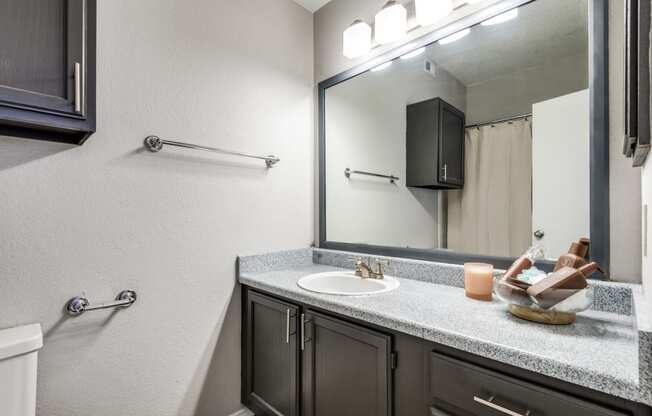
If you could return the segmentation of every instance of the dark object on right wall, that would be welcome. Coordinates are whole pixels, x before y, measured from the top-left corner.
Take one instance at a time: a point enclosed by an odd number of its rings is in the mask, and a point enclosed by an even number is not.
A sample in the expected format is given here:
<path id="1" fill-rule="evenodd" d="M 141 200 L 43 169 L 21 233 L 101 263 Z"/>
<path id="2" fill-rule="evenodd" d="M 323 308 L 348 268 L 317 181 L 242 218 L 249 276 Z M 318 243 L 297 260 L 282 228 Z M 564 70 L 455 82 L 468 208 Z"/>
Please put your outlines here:
<path id="1" fill-rule="evenodd" d="M 60 142 L 81 145 L 95 130 L 95 98 L 96 0 L 3 0 L 0 9 L 0 96 L 0 135 Z"/>
<path id="2" fill-rule="evenodd" d="M 628 157 L 633 157 L 633 166 L 638 167 L 644 164 L 650 149 L 650 33 L 650 18 L 651 6 L 649 0 L 625 0 L 625 7 L 626 22 L 625 27 L 626 54 L 625 63 L 625 135 L 623 153 Z"/>

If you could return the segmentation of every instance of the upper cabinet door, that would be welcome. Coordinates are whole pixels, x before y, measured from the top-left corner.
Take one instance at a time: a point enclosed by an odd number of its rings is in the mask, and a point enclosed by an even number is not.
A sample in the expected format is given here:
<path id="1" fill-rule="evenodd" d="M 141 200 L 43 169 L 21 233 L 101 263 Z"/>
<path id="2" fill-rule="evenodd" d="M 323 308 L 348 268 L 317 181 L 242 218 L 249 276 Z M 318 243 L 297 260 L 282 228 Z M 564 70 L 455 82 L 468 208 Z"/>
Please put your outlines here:
<path id="1" fill-rule="evenodd" d="M 454 107 L 442 100 L 439 107 L 439 179 L 440 183 L 453 186 L 463 186 L 464 182 L 464 163 L 465 115 Z"/>
<path id="2" fill-rule="evenodd" d="M 304 349 L 303 354 L 303 416 L 389 416 L 391 412 L 391 368 L 390 363 L 391 341 L 390 336 L 308 310 L 303 320 L 305 328 L 302 332 Z"/>
<path id="3" fill-rule="evenodd" d="M 258 414 L 290 416 L 298 416 L 299 395 L 298 379 L 299 375 L 298 364 L 299 347 L 298 349 L 296 327 L 298 308 L 294 305 L 251 291 L 247 291 L 246 310 L 244 329 L 246 329 L 245 338 L 244 360 L 245 364 L 243 402 Z"/>
<path id="4" fill-rule="evenodd" d="M 0 134 L 80 144 L 95 130 L 95 0 L 1 0 L 0 5 L 0 25 L 2 32 L 0 39 Z"/>

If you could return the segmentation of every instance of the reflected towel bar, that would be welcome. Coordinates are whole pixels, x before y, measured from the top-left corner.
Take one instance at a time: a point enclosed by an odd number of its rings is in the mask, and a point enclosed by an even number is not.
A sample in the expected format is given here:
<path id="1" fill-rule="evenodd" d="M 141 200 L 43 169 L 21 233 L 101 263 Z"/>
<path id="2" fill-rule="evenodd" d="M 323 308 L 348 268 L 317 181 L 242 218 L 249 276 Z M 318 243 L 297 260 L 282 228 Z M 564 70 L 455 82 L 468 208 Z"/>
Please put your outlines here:
<path id="1" fill-rule="evenodd" d="M 356 174 L 377 177 L 389 179 L 391 183 L 393 183 L 397 180 L 399 180 L 399 178 L 393 175 L 387 175 L 368 172 L 364 171 L 352 170 L 350 168 L 346 168 L 344 172 L 345 176 L 349 179 L 351 174 Z"/>
<path id="2" fill-rule="evenodd" d="M 115 301 L 97 304 L 91 304 L 87 298 L 81 296 L 75 297 L 69 300 L 66 305 L 66 310 L 69 315 L 74 316 L 78 316 L 87 311 L 89 311 L 112 308 L 125 308 L 131 306 L 137 300 L 137 295 L 135 291 L 131 290 L 123 290 L 118 295 Z"/>
<path id="3" fill-rule="evenodd" d="M 264 160 L 268 168 L 271 168 L 281 160 L 275 155 L 263 156 L 253 155 L 240 152 L 230 151 L 222 149 L 210 147 L 175 141 L 162 139 L 157 136 L 151 135 L 146 138 L 144 142 L 145 147 L 151 152 L 159 152 L 163 147 L 163 145 L 167 145 L 211 152 L 244 157 Z"/>

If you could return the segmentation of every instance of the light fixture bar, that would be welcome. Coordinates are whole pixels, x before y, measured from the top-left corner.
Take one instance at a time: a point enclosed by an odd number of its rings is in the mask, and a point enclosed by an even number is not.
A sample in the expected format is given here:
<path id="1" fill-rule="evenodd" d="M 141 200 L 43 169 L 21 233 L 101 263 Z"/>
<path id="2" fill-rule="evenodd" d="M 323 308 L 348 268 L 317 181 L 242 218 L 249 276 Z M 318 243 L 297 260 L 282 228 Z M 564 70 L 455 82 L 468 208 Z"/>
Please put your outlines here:
<path id="1" fill-rule="evenodd" d="M 378 72 L 388 68 L 393 64 L 393 61 L 389 61 L 375 67 L 371 69 L 371 72 Z"/>
<path id="2" fill-rule="evenodd" d="M 486 20 L 481 23 L 482 26 L 488 26 L 500 24 L 516 18 L 518 15 L 518 9 L 516 8 L 500 14 Z"/>
<path id="3" fill-rule="evenodd" d="M 470 33 L 470 28 L 467 28 L 452 34 L 446 37 L 439 40 L 438 42 L 441 46 L 442 45 L 448 44 L 456 41 L 466 36 Z"/>
<path id="4" fill-rule="evenodd" d="M 427 48 L 423 47 L 407 53 L 401 56 L 400 59 L 403 60 L 411 59 L 420 55 L 424 53 L 426 49 Z"/>

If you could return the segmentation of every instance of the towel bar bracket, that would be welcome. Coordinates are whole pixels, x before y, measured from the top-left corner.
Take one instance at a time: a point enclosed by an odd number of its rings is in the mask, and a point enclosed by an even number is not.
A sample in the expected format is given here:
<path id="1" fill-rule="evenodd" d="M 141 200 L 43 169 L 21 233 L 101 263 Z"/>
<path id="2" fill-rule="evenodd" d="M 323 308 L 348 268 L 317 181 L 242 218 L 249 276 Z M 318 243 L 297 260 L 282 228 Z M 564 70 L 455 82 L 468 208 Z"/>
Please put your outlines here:
<path id="1" fill-rule="evenodd" d="M 69 315 L 74 316 L 78 316 L 88 311 L 112 308 L 125 308 L 131 306 L 137 299 L 137 295 L 135 291 L 131 290 L 123 290 L 118 295 L 115 301 L 97 304 L 91 304 L 87 298 L 81 296 L 75 297 L 69 300 L 66 305 L 66 310 Z"/>

